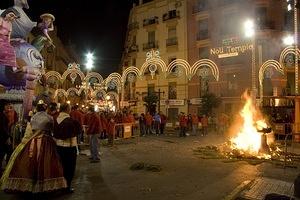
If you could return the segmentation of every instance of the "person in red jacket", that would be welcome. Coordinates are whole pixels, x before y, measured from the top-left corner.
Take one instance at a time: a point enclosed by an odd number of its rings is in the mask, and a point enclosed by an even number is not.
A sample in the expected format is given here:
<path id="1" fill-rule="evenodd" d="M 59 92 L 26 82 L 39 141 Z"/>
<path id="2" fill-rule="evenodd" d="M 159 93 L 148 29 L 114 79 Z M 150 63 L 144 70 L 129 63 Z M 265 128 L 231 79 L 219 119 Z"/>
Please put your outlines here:
<path id="1" fill-rule="evenodd" d="M 95 163 L 100 161 L 100 157 L 98 148 L 99 144 L 98 137 L 100 136 L 101 128 L 101 124 L 99 115 L 94 111 L 94 107 L 91 106 L 89 109 L 89 113 L 87 114 L 86 119 L 88 119 L 88 121 L 86 121 L 87 129 L 87 135 L 91 136 L 90 137 L 90 141 L 91 163 Z"/>
<path id="2" fill-rule="evenodd" d="M 187 118 L 183 112 L 181 112 L 181 114 L 179 116 L 180 132 L 179 137 L 185 137 L 186 135 L 187 123 L 188 119 Z"/>
<path id="3" fill-rule="evenodd" d="M 199 122 L 199 118 L 197 114 L 195 113 L 191 116 L 192 124 L 192 134 L 195 135 L 197 134 L 197 131 Z"/>
<path id="4" fill-rule="evenodd" d="M 108 123 L 107 127 L 108 139 L 108 143 L 109 145 L 113 145 L 113 142 L 115 134 L 115 121 L 113 116 L 112 115 Z"/>

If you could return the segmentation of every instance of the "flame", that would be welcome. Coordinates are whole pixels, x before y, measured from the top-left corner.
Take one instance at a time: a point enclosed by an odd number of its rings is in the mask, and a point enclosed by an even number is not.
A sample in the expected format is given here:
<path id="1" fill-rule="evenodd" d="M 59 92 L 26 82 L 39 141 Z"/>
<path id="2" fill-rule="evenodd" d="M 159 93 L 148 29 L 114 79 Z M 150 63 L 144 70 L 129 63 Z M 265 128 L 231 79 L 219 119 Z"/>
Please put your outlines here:
<path id="1" fill-rule="evenodd" d="M 270 156 L 268 155 L 259 155 L 259 151 L 261 147 L 261 139 L 262 133 L 258 132 L 257 128 L 258 129 L 266 128 L 268 127 L 265 121 L 261 116 L 259 110 L 258 111 L 254 105 L 253 105 L 251 97 L 245 92 L 243 96 L 245 98 L 246 102 L 243 108 L 240 112 L 240 116 L 242 117 L 243 121 L 243 122 L 236 137 L 235 137 L 230 140 L 232 145 L 231 148 L 234 149 L 240 150 L 242 152 L 260 157 L 268 158 Z"/>

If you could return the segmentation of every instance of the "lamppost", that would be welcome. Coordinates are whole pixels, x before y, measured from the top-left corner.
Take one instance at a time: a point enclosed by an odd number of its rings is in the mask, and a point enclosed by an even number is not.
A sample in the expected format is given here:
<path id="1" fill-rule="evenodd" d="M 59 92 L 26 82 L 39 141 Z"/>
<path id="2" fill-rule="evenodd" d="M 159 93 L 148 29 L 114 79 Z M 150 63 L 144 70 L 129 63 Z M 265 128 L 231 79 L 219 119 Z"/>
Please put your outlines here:
<path id="1" fill-rule="evenodd" d="M 244 22 L 245 37 L 253 39 L 252 40 L 252 59 L 251 76 L 251 81 L 252 93 L 252 97 L 255 104 L 256 102 L 256 95 L 257 91 L 256 84 L 256 68 L 255 51 L 256 42 L 255 39 L 255 25 L 253 21 L 249 19 Z"/>

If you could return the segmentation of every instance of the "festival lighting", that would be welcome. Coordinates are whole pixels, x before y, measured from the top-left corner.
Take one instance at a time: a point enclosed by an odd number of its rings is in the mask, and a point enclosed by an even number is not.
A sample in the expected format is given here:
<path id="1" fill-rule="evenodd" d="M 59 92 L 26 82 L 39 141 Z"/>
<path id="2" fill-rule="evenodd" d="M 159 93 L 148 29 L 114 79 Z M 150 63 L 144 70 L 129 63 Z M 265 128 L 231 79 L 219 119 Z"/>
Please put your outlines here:
<path id="1" fill-rule="evenodd" d="M 244 23 L 245 36 L 247 37 L 251 37 L 254 36 L 255 32 L 255 28 L 253 20 L 246 20 Z"/>
<path id="2" fill-rule="evenodd" d="M 93 68 L 94 62 L 94 57 L 93 53 L 90 52 L 86 54 L 86 67 L 89 71 L 90 70 Z"/>
<path id="3" fill-rule="evenodd" d="M 295 44 L 294 43 L 294 37 L 291 35 L 287 35 L 287 36 L 283 38 L 283 43 L 288 46 Z"/>

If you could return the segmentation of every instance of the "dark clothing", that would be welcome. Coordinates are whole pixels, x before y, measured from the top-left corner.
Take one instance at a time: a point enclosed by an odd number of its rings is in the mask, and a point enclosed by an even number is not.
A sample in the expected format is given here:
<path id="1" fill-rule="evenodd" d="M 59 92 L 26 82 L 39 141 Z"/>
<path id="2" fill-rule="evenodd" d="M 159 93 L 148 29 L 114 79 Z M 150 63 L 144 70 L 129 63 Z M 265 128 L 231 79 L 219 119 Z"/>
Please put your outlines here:
<path id="1" fill-rule="evenodd" d="M 9 123 L 7 118 L 3 112 L 0 112 L 0 169 L 1 171 L 3 159 L 5 155 L 6 154 L 11 154 L 11 145 L 9 145 L 8 146 L 7 141 L 9 137 L 9 133 L 8 128 L 9 130 L 8 123 Z M 8 155 L 9 158 L 10 155 Z"/>
<path id="2" fill-rule="evenodd" d="M 57 151 L 60 157 L 61 162 L 63 169 L 64 178 L 66 179 L 68 188 L 70 188 L 72 180 L 74 176 L 76 167 L 77 151 L 76 147 L 65 147 L 57 146 Z"/>
<path id="3" fill-rule="evenodd" d="M 81 127 L 79 122 L 69 117 L 69 118 L 64 119 L 59 125 L 55 120 L 55 125 L 54 136 L 56 139 L 60 139 L 63 140 L 74 137 L 77 137 L 80 132 L 81 129 L 79 128 Z"/>
<path id="4" fill-rule="evenodd" d="M 0 150 L 6 142 L 9 137 L 9 130 L 8 123 L 9 123 L 7 118 L 4 113 L 0 112 Z"/>
<path id="5" fill-rule="evenodd" d="M 77 137 L 80 132 L 80 128 L 81 126 L 79 122 L 75 120 L 70 117 L 65 113 L 60 113 L 55 124 L 54 138 L 55 137 L 56 138 L 57 150 L 58 154 L 59 154 L 63 169 L 64 178 L 66 179 L 68 188 L 72 187 L 71 186 L 71 183 L 74 176 L 76 166 L 77 150 Z M 74 139 L 75 137 L 75 143 L 73 139 Z"/>

